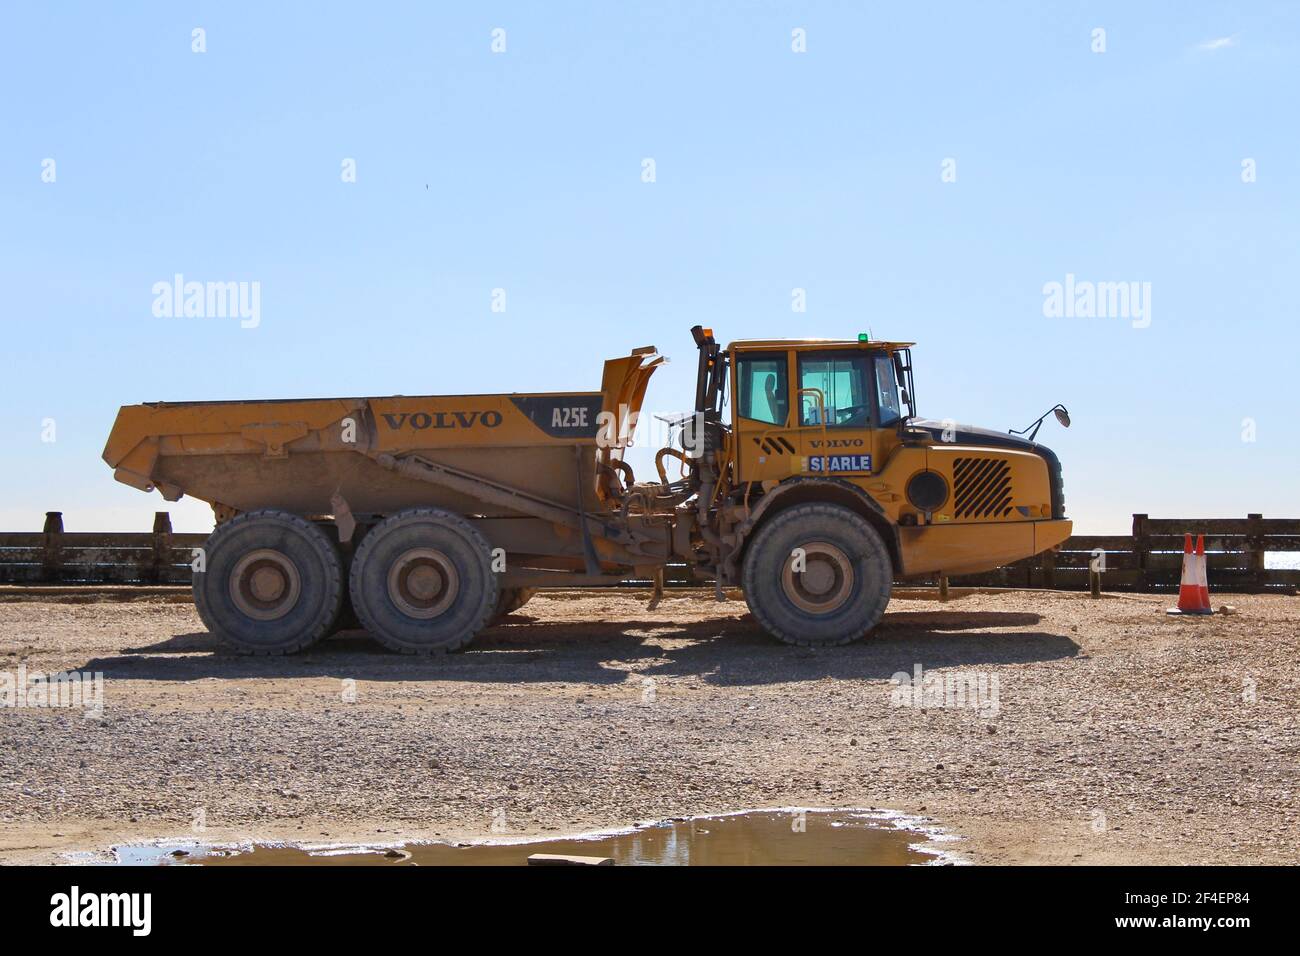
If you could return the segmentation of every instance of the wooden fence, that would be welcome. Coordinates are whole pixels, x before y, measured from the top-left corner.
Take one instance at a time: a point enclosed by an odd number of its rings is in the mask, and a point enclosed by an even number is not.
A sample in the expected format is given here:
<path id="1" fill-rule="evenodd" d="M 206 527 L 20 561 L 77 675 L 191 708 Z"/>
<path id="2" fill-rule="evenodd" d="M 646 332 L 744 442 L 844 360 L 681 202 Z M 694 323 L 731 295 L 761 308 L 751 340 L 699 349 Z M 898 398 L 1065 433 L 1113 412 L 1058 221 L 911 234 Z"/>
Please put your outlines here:
<path id="1" fill-rule="evenodd" d="M 1156 519 L 1134 514 L 1131 536 L 1072 536 L 1059 549 L 987 573 L 952 577 L 950 585 L 1088 590 L 1090 563 L 1100 554 L 1102 561 L 1101 587 L 1108 591 L 1176 591 L 1179 581 L 1185 532 L 1205 535 L 1211 588 L 1218 591 L 1295 593 L 1300 581 L 1300 570 L 1265 568 L 1266 552 L 1300 552 L 1300 519 L 1266 519 L 1255 513 L 1243 519 Z M 0 584 L 190 584 L 194 550 L 204 545 L 205 533 L 173 533 L 168 512 L 157 512 L 152 533 L 81 533 L 64 531 L 61 512 L 49 512 L 42 533 L 0 533 Z M 670 567 L 666 576 L 668 587 L 690 584 L 684 567 Z"/>
<path id="2" fill-rule="evenodd" d="M 1266 568 L 1265 555 L 1269 552 L 1300 552 L 1300 519 L 1267 519 L 1258 514 L 1226 519 L 1157 519 L 1144 514 L 1134 514 L 1131 535 L 1111 536 L 1080 535 L 1072 536 L 1058 549 L 986 573 L 953 577 L 950 582 L 953 586 L 990 586 L 1082 590 L 1089 589 L 1089 566 L 1098 560 L 1103 591 L 1177 591 L 1180 580 L 1185 533 L 1204 535 L 1209 579 L 1212 590 L 1235 592 L 1279 591 L 1292 594 L 1300 583 L 1300 569 Z"/>
<path id="3" fill-rule="evenodd" d="M 152 533 L 134 533 L 66 532 L 60 512 L 48 512 L 42 533 L 0 533 L 0 584 L 46 584 L 69 583 L 104 584 L 190 584 L 193 549 L 201 547 L 208 536 L 202 533 L 177 534 L 172 531 L 169 512 L 156 512 Z"/>

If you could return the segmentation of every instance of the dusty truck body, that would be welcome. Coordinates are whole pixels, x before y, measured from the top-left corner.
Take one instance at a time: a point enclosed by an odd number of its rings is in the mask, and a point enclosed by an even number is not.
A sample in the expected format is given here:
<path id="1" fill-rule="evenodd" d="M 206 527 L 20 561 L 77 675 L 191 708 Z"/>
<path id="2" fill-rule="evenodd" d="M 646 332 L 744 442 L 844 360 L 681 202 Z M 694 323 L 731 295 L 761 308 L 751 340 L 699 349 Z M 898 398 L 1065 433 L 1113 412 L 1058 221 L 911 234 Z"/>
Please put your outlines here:
<path id="1" fill-rule="evenodd" d="M 606 362 L 600 390 L 556 393 L 148 404 L 122 407 L 103 454 L 118 480 L 175 501 L 184 493 L 211 503 L 217 522 L 194 575 L 195 602 L 208 627 L 244 652 L 283 653 L 306 647 L 336 628 L 350 607 L 365 628 L 392 649 L 416 653 L 456 649 L 494 619 L 519 607 L 537 588 L 605 586 L 647 577 L 661 586 L 664 566 L 677 562 L 718 588 L 740 586 L 759 623 L 781 641 L 812 645 L 843 643 L 862 636 L 880 621 L 894 578 L 985 570 L 1056 546 L 1068 536 L 1059 461 L 1040 444 L 1002 434 L 915 418 L 909 343 L 819 340 L 736 342 L 724 349 L 697 326 L 698 371 L 693 411 L 670 423 L 675 439 L 657 453 L 655 480 L 638 480 L 624 460 L 650 377 L 662 360 L 651 347 Z"/>

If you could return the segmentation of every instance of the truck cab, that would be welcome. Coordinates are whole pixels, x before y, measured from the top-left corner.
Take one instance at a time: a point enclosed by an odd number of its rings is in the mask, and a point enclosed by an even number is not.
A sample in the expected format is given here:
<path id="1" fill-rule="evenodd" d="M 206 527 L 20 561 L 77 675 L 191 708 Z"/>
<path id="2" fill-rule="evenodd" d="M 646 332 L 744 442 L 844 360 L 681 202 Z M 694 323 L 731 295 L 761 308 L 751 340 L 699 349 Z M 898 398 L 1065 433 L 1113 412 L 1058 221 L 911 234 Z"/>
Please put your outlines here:
<path id="1" fill-rule="evenodd" d="M 738 585 L 765 628 L 792 643 L 825 644 L 869 630 L 877 621 L 893 580 L 937 574 L 972 573 L 1001 566 L 1057 546 L 1069 536 L 1059 461 L 1049 448 L 1018 436 L 917 417 L 910 342 L 872 341 L 865 333 L 854 340 L 740 340 L 721 348 L 707 329 L 692 329 L 700 354 L 696 412 L 705 422 L 699 501 L 719 503 L 698 511 L 706 550 L 718 557 L 712 572 L 720 585 Z"/>
<path id="2" fill-rule="evenodd" d="M 880 470 L 900 443 L 899 424 L 910 415 L 910 393 L 900 383 L 910 369 L 910 343 L 869 342 L 865 338 L 856 342 L 824 341 L 740 341 L 728 345 L 732 382 L 732 428 L 737 444 L 737 477 L 744 482 L 780 481 L 800 474 L 869 477 Z"/>

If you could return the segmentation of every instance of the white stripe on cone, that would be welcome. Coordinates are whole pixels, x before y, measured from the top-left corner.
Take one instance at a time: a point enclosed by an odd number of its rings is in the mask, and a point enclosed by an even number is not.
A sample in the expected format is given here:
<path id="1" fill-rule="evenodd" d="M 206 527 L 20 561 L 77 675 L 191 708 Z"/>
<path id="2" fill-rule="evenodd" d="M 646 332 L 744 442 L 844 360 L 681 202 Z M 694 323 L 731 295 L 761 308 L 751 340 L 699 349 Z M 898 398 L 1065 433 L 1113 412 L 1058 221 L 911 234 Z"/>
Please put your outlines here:
<path id="1" fill-rule="evenodd" d="M 1203 613 L 1212 613 L 1208 585 L 1208 559 L 1204 549 L 1204 543 L 1203 536 L 1198 535 L 1196 548 L 1198 597 Z"/>

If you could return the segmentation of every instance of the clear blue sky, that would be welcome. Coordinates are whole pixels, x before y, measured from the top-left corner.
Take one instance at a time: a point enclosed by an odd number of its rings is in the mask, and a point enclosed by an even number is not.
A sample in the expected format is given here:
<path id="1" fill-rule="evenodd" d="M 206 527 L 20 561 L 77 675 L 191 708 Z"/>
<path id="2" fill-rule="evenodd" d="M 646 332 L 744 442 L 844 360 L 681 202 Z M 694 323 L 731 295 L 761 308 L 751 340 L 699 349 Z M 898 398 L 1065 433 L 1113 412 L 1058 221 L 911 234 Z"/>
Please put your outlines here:
<path id="1" fill-rule="evenodd" d="M 1065 464 L 1067 506 L 1081 531 L 1125 531 L 1135 510 L 1163 516 L 1296 514 L 1296 279 L 1300 272 L 1300 11 L 1291 3 L 742 3 L 372 4 L 61 3 L 9 5 L 0 16 L 0 234 L 5 316 L 0 528 L 38 529 L 45 509 L 63 509 L 68 530 L 146 530 L 162 500 L 115 483 L 99 456 L 117 406 L 135 401 L 597 388 L 602 358 L 652 343 L 675 359 L 648 394 L 650 411 L 684 410 L 691 402 L 691 324 L 713 325 L 720 338 L 855 335 L 914 340 L 921 413 L 1004 429 L 1022 426 L 1058 400 L 1071 408 L 1074 428 L 1043 427 Z M 261 325 L 243 330 L 236 319 L 155 318 L 151 286 L 177 273 L 202 281 L 260 281 Z M 1070 273 L 1082 280 L 1151 282 L 1151 321 L 1044 317 L 1043 286 Z M 206 506 L 172 505 L 178 531 L 210 527 Z M 807 312 L 791 312 L 791 289 L 807 289 Z M 507 312 L 491 312 L 492 289 L 507 290 Z M 191 52 L 193 28 L 205 29 L 207 53 Z M 791 51 L 793 29 L 806 29 L 807 53 Z M 493 28 L 506 30 L 506 53 L 491 52 Z M 657 182 L 642 183 L 642 159 L 655 159 Z M 341 181 L 343 159 L 356 159 L 357 182 Z M 956 159 L 957 182 L 941 181 L 944 159 Z M 1242 419 L 1255 420 L 1258 440 L 1242 442 Z M 42 420 L 55 419 L 57 441 L 42 442 Z M 1256 161 L 1257 182 L 1242 183 L 1245 158 Z M 44 159 L 55 159 L 56 182 L 41 182 Z M 1105 29 L 1106 52 L 1093 53 L 1095 27 Z"/>

